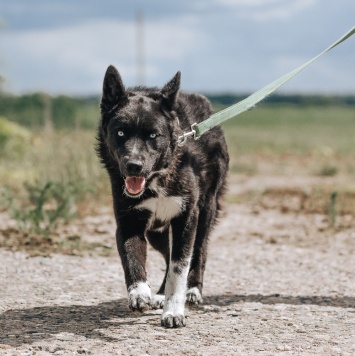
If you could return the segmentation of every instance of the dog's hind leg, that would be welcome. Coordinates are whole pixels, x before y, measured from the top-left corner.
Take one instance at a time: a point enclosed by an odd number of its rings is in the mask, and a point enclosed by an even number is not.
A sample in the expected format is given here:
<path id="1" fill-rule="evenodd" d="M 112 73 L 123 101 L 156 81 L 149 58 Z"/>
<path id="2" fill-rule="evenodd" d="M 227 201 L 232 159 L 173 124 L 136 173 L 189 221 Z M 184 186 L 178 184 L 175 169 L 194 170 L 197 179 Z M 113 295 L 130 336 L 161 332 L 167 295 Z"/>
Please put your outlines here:
<path id="1" fill-rule="evenodd" d="M 148 240 L 152 247 L 161 253 L 165 260 L 166 264 L 166 272 L 162 283 L 156 295 L 152 297 L 152 309 L 159 309 L 163 308 L 164 304 L 165 296 L 164 294 L 167 275 L 168 274 L 170 254 L 169 249 L 169 228 L 168 228 L 162 232 L 156 231 L 149 231 L 145 234 Z"/>

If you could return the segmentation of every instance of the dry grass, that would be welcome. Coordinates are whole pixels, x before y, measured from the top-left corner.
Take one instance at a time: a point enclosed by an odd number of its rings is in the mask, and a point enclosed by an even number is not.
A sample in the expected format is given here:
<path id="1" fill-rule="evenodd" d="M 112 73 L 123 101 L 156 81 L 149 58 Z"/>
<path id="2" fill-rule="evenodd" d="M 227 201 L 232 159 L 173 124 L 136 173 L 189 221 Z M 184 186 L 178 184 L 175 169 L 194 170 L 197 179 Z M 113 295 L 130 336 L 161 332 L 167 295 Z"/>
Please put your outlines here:
<path id="1" fill-rule="evenodd" d="M 246 176 L 278 176 L 291 177 L 298 176 L 340 178 L 337 187 L 324 185 L 292 190 L 281 187 L 246 192 L 228 197 L 231 202 L 252 201 L 264 209 L 278 208 L 285 212 L 290 211 L 297 211 L 301 213 L 321 213 L 329 216 L 330 221 L 336 221 L 338 216 L 349 216 L 352 222 L 355 213 L 355 119 L 353 110 L 346 107 L 310 107 L 306 108 L 290 107 L 266 107 L 256 109 L 228 122 L 224 126 L 231 156 L 231 174 Z M 111 205 L 109 180 L 95 153 L 95 131 L 74 129 L 59 131 L 33 131 L 21 141 L 7 140 L 0 153 L 0 185 L 2 190 L 0 206 L 0 210 L 9 209 L 9 200 L 14 199 L 23 204 L 23 209 L 27 208 L 25 182 L 36 185 L 42 186 L 50 182 L 58 183 L 65 189 L 74 185 L 81 188 L 73 191 L 75 208 L 79 216 L 90 214 L 97 205 Z M 92 248 L 84 245 L 80 238 L 67 236 L 63 241 L 56 240 L 54 232 L 41 241 L 38 235 L 24 231 L 21 236 L 17 235 L 18 246 L 37 246 L 38 241 L 56 251 L 69 253 L 74 250 Z M 15 231 L 10 231 L 1 244 L 17 246 L 13 237 Z"/>

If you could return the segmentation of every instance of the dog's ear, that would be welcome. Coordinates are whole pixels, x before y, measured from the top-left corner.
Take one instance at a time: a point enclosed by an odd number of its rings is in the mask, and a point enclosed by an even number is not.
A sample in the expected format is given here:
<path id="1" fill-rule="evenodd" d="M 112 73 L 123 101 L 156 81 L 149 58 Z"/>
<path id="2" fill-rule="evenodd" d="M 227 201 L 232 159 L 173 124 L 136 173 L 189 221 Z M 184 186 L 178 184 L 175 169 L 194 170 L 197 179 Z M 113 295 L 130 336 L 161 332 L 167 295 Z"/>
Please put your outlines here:
<path id="1" fill-rule="evenodd" d="M 176 99 L 180 86 L 181 73 L 179 70 L 174 77 L 162 88 L 161 92 L 163 100 L 163 102 L 169 110 L 172 110 L 175 103 Z"/>
<path id="2" fill-rule="evenodd" d="M 107 69 L 104 79 L 103 86 L 103 93 L 100 108 L 101 106 L 101 114 L 105 113 L 111 110 L 115 105 L 119 104 L 123 104 L 127 99 L 126 91 L 121 78 L 120 74 L 114 66 L 110 65 Z"/>

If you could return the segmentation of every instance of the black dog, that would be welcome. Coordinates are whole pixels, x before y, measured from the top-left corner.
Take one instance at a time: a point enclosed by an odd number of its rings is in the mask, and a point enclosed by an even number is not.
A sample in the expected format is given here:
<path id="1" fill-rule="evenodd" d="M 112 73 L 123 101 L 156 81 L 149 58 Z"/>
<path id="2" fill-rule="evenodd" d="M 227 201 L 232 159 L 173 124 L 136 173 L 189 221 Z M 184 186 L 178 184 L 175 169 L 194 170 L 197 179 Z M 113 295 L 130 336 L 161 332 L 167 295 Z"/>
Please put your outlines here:
<path id="1" fill-rule="evenodd" d="M 208 237 L 215 222 L 220 208 L 220 200 L 225 189 L 229 158 L 223 134 L 219 127 L 214 128 L 198 140 L 189 139 L 185 146 L 178 146 L 178 137 L 185 131 L 190 131 L 191 124 L 202 121 L 211 115 L 212 109 L 208 100 L 201 95 L 189 94 L 179 91 L 180 83 L 180 72 L 161 89 L 140 87 L 126 90 L 116 67 L 110 66 L 105 74 L 101 107 L 101 118 L 98 130 L 98 154 L 110 177 L 117 228 L 116 237 L 118 249 L 122 262 L 128 292 L 129 306 L 132 310 L 144 311 L 151 308 L 164 308 L 161 320 L 162 325 L 169 328 L 185 326 L 184 308 L 185 302 L 194 303 L 202 302 L 203 277 L 206 261 Z M 165 278 L 156 296 L 152 298 L 145 267 L 147 248 L 147 241 L 164 256 L 167 265 Z"/>

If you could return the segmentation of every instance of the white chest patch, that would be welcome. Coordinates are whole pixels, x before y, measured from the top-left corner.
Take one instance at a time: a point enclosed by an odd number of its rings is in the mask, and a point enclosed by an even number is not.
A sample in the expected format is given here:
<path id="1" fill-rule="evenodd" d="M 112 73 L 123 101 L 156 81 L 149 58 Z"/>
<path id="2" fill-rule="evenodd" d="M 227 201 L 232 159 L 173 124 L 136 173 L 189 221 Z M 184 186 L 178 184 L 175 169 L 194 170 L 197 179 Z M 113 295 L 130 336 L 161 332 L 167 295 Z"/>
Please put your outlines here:
<path id="1" fill-rule="evenodd" d="M 174 196 L 169 196 L 167 197 L 150 198 L 144 201 L 135 208 L 138 209 L 146 209 L 152 212 L 152 217 L 150 221 L 150 225 L 157 219 L 163 222 L 169 222 L 173 218 L 181 213 L 184 209 L 184 200 L 182 197 Z"/>

